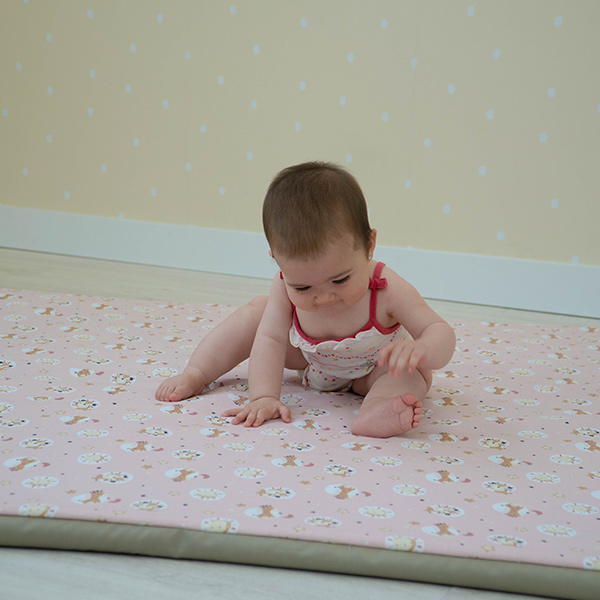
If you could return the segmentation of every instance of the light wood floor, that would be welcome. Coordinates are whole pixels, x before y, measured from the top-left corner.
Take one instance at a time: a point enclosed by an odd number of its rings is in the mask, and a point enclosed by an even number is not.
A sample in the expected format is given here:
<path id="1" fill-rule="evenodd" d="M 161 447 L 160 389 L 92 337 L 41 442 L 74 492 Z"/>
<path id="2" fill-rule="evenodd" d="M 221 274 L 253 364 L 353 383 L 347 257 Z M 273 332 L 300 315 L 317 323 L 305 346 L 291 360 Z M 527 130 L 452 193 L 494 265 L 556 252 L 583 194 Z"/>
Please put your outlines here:
<path id="1" fill-rule="evenodd" d="M 63 600 L 121 598 L 129 600 L 164 598 L 235 600 L 273 600 L 281 598 L 367 600 L 402 598 L 417 600 L 526 600 L 526 596 L 417 583 L 247 566 L 130 556 L 39 550 L 0 548 L 1 597 L 5 600 L 29 600 L 33 598 L 59 598 Z M 0 248 L 0 287 L 168 301 L 243 304 L 256 294 L 268 293 L 269 281 L 238 277 L 12 250 Z M 446 319 L 582 325 L 600 326 L 599 320 L 437 301 L 430 301 L 431 306 Z"/>

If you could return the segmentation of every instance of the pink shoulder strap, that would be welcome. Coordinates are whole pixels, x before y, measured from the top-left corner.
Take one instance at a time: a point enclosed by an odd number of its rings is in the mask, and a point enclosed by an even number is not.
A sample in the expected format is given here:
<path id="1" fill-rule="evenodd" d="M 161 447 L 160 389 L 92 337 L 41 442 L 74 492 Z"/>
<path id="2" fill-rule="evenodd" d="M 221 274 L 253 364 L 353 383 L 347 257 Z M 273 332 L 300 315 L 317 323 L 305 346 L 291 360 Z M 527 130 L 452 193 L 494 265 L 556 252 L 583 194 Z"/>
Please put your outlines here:
<path id="1" fill-rule="evenodd" d="M 379 261 L 376 266 L 372 277 L 369 282 L 369 288 L 371 289 L 370 306 L 370 321 L 373 325 L 377 323 L 376 315 L 377 311 L 377 295 L 378 290 L 387 288 L 387 280 L 380 277 L 382 271 L 385 263 Z"/>

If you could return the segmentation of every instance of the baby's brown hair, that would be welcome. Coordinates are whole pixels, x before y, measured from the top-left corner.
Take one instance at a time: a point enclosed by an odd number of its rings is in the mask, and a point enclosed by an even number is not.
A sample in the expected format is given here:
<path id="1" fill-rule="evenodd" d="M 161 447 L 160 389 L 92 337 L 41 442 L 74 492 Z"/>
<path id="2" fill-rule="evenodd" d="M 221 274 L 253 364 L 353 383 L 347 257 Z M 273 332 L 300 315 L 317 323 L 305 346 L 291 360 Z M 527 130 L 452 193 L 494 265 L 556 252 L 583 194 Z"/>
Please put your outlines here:
<path id="1" fill-rule="evenodd" d="M 263 205 L 263 227 L 272 252 L 281 254 L 287 258 L 311 259 L 322 252 L 328 244 L 337 240 L 348 232 L 354 239 L 356 248 L 363 248 L 368 255 L 372 231 L 369 223 L 366 202 L 359 184 L 351 174 L 336 164 L 325 162 L 308 162 L 286 168 L 276 175 L 267 191 Z"/>

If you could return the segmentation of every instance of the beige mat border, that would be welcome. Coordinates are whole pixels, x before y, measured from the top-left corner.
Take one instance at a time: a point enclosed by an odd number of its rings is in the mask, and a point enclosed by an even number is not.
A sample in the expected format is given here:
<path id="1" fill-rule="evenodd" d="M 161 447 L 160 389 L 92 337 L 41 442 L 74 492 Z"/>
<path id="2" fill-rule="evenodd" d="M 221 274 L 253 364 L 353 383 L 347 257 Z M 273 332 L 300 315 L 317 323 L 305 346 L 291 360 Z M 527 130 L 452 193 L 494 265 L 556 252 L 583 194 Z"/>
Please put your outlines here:
<path id="1" fill-rule="evenodd" d="M 531 564 L 404 552 L 364 547 L 257 536 L 224 534 L 166 527 L 10 516 L 0 516 L 0 546 L 117 553 L 244 564 L 348 574 L 440 584 L 560 598 L 567 600 L 599 600 L 600 572 Z"/>

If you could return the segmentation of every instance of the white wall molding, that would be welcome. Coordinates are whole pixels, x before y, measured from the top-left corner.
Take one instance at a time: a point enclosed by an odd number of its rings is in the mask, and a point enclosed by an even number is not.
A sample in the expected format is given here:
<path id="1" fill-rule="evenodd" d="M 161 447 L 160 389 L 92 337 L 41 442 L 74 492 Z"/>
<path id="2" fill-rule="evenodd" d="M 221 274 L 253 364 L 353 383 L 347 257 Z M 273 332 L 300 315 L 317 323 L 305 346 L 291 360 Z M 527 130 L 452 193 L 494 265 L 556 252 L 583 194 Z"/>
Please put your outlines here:
<path id="1" fill-rule="evenodd" d="M 271 278 L 277 267 L 268 255 L 268 247 L 262 234 L 157 223 L 6 206 L 0 205 L 0 246 L 17 249 L 29 250 L 261 278 Z M 600 318 L 600 267 L 380 246 L 376 249 L 376 258 L 385 262 L 414 285 L 425 297 L 438 299 Z"/>

